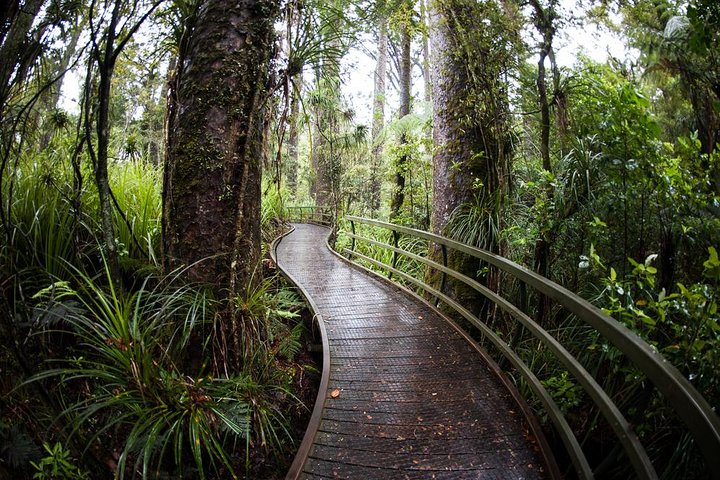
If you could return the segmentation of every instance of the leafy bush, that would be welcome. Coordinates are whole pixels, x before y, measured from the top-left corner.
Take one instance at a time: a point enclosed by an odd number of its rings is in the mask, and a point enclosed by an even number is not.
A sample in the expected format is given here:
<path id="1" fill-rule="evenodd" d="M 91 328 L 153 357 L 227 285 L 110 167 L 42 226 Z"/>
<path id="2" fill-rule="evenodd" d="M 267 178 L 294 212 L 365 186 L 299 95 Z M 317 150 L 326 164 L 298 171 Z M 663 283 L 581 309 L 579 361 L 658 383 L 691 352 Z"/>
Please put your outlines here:
<path id="1" fill-rule="evenodd" d="M 85 437 L 88 448 L 105 435 L 122 436 L 124 444 L 118 462 L 118 474 L 123 477 L 130 459 L 134 470 L 140 467 L 144 478 L 154 471 L 157 476 L 169 456 L 182 472 L 188 455 L 192 458 L 199 478 L 205 478 L 208 464 L 216 468 L 221 465 L 232 471 L 232 466 L 223 446 L 225 437 L 248 437 L 250 407 L 235 394 L 249 382 L 245 377 L 214 378 L 206 374 L 190 377 L 180 370 L 185 348 L 193 331 L 212 320 L 213 303 L 203 291 L 187 286 L 173 287 L 174 276 L 159 279 L 147 278 L 137 292 L 125 294 L 116 291 L 108 276 L 108 289 L 83 273 L 76 271 L 77 288 L 72 288 L 68 282 L 57 282 L 36 295 L 47 299 L 50 312 L 55 305 L 63 304 L 67 313 L 64 318 L 70 332 L 77 337 L 79 348 L 74 358 L 58 361 L 62 366 L 38 373 L 31 381 L 54 380 L 62 383 L 65 398 L 69 403 L 60 419 L 68 425 L 69 434 Z"/>

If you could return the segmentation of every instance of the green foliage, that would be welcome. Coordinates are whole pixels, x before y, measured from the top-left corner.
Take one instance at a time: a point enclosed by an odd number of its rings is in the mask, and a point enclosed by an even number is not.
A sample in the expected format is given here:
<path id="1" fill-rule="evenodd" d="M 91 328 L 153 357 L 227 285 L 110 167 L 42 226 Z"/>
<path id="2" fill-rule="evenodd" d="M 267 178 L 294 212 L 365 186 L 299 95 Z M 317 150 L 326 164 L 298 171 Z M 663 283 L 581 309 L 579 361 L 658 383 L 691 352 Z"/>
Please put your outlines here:
<path id="1" fill-rule="evenodd" d="M 474 202 L 461 205 L 453 211 L 446 227 L 447 235 L 454 239 L 492 252 L 497 248 L 501 227 L 500 217 L 502 197 L 499 191 L 491 195 L 486 188 L 480 187 L 476 193 Z"/>
<path id="2" fill-rule="evenodd" d="M 586 297 L 649 342 L 687 377 L 711 404 L 717 404 L 720 392 L 716 373 L 720 365 L 714 351 L 718 348 L 717 281 L 710 278 L 717 273 L 713 250 L 720 243 L 717 190 L 713 172 L 717 170 L 717 153 L 706 154 L 699 136 L 687 130 L 688 102 L 678 101 L 671 84 L 659 82 L 654 74 L 638 79 L 629 65 L 600 65 L 584 60 L 576 68 L 562 72 L 566 77 L 558 94 L 551 138 L 552 171 L 544 171 L 533 137 L 540 129 L 534 114 L 524 119 L 518 134 L 522 141 L 514 168 L 514 195 L 508 214 L 501 221 L 508 251 L 506 255 L 526 265 L 534 265 L 541 250 L 538 238 L 548 245 L 548 277 Z M 643 376 L 616 349 L 562 311 L 549 306 L 543 325 L 596 377 L 634 426 L 661 472 L 666 469 L 667 478 L 697 471 L 697 451 L 665 405 L 651 390 Z M 542 372 L 545 384 L 581 437 L 608 448 L 597 433 L 605 428 L 593 414 L 587 398 L 575 396 L 571 379 L 563 381 L 563 367 L 557 364 L 533 342 L 520 342 L 518 349 L 525 360 Z M 528 311 L 536 312 L 541 298 L 531 297 Z M 534 93 L 528 94 L 526 110 L 536 109 Z M 534 78 L 527 76 L 526 92 L 535 92 Z M 509 338 L 513 331 L 510 324 L 497 327 Z M 468 224 L 479 225 L 488 219 L 480 215 Z M 627 477 L 618 464 L 613 478 Z"/>
<path id="3" fill-rule="evenodd" d="M 188 455 L 193 460 L 198 477 L 205 478 L 207 465 L 232 467 L 223 447 L 223 437 L 247 437 L 249 406 L 232 393 L 248 381 L 242 377 L 214 378 L 204 375 L 193 378 L 179 370 L 183 353 L 194 330 L 210 321 L 212 304 L 201 290 L 172 286 L 180 271 L 165 279 L 146 278 L 138 291 L 128 294 L 118 292 L 108 277 L 108 289 L 83 273 L 76 270 L 78 289 L 74 289 L 66 282 L 59 282 L 37 295 L 48 299 L 48 305 L 64 303 L 69 311 L 64 320 L 83 348 L 75 358 L 59 361 L 66 366 L 47 370 L 36 375 L 32 381 L 55 379 L 88 386 L 88 393 L 68 391 L 70 405 L 62 414 L 71 427 L 71 433 L 90 436 L 89 445 L 106 432 L 127 431 L 118 465 L 118 475 L 123 478 L 128 460 L 132 458 L 146 477 L 152 472 L 159 472 L 166 457 L 170 456 L 181 471 Z"/>
<path id="4" fill-rule="evenodd" d="M 45 442 L 43 445 L 47 455 L 38 462 L 30 462 L 36 471 L 32 478 L 42 480 L 87 480 L 91 477 L 85 472 L 84 472 L 74 463 L 68 450 L 66 450 L 60 442 L 57 442 L 51 446 Z"/>
<path id="5" fill-rule="evenodd" d="M 260 217 L 261 227 L 261 233 L 263 242 L 269 244 L 278 236 L 281 225 L 281 219 L 284 218 L 283 211 L 283 198 L 287 196 L 287 188 L 278 189 L 274 186 L 265 182 L 263 189 L 264 194 L 261 204 L 261 213 Z"/>
<path id="6" fill-rule="evenodd" d="M 643 263 L 628 259 L 633 268 L 625 277 L 619 277 L 614 267 L 606 268 L 600 261 L 593 262 L 594 268 L 606 276 L 603 280 L 605 287 L 596 302 L 604 306 L 603 310 L 642 336 L 686 376 L 711 405 L 720 401 L 720 383 L 716 374 L 720 368 L 720 315 L 717 310 L 720 299 L 719 269 L 720 264 L 714 246 L 707 249 L 709 256 L 704 262 L 703 280 L 687 286 L 679 282 L 671 293 L 658 286 L 656 280 L 657 270 L 652 264 L 658 255 L 649 255 Z M 658 408 L 644 412 L 644 421 L 649 422 L 658 412 Z M 640 380 L 635 376 L 628 376 L 625 381 L 631 381 L 638 389 Z M 647 423 L 639 429 L 650 429 Z"/>
<path id="7" fill-rule="evenodd" d="M 384 152 L 388 166 L 385 180 L 390 180 L 391 185 L 396 189 L 395 174 L 400 173 L 405 178 L 404 195 L 404 201 L 398 213 L 392 221 L 399 224 L 422 229 L 429 229 L 430 221 L 432 186 L 432 142 L 429 134 L 431 119 L 428 113 L 412 113 L 390 123 L 386 128 L 387 136 L 387 145 Z"/>
<path id="8" fill-rule="evenodd" d="M 162 183 L 160 170 L 154 166 L 144 161 L 139 160 L 115 164 L 111 171 L 111 186 L 127 222 L 116 208 L 114 223 L 117 227 L 116 232 L 118 239 L 118 248 L 123 257 L 135 262 L 141 261 L 159 264 L 158 256 L 161 231 L 160 219 L 161 215 L 161 189 Z"/>
<path id="9" fill-rule="evenodd" d="M 583 391 L 581 387 L 571 380 L 567 371 L 564 371 L 541 382 L 556 403 L 562 412 L 566 414 L 572 409 L 578 407 L 581 403 L 583 395 Z"/>

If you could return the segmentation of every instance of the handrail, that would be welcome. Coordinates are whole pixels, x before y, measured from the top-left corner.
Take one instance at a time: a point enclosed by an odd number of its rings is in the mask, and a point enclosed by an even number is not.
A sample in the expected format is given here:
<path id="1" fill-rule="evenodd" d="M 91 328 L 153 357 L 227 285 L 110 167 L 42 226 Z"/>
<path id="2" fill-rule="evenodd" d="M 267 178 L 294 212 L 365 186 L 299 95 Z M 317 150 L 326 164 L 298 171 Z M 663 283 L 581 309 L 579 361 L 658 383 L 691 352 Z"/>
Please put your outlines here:
<path id="1" fill-rule="evenodd" d="M 449 248 L 472 256 L 498 268 L 521 281 L 521 286 L 528 285 L 555 301 L 597 331 L 622 352 L 638 367 L 665 397 L 693 435 L 706 461 L 713 478 L 720 478 L 720 420 L 709 404 L 683 375 L 659 353 L 633 332 L 585 300 L 561 286 L 505 258 L 466 244 L 427 232 L 376 220 L 350 216 L 345 216 L 353 232 L 345 234 L 352 240 L 352 250 L 344 249 L 349 258 L 355 256 L 415 285 L 452 308 L 479 329 L 482 333 L 519 372 L 543 405 L 558 431 L 572 461 L 581 478 L 593 478 L 593 474 L 575 436 L 561 414 L 555 402 L 531 370 L 513 350 L 513 345 L 508 345 L 488 326 L 462 306 L 438 290 L 396 268 L 397 255 L 403 255 L 437 270 L 462 282 L 479 292 L 513 317 L 541 342 L 546 345 L 575 377 L 607 420 L 623 446 L 639 478 L 658 478 L 645 450 L 629 424 L 613 401 L 592 376 L 556 339 L 516 306 L 478 282 L 449 268 L 445 249 Z M 443 265 L 397 247 L 400 233 L 434 243 L 443 249 Z M 358 242 L 366 242 L 393 252 L 393 265 L 388 265 L 354 251 Z M 393 246 L 357 234 L 355 223 L 391 230 L 393 234 Z"/>
<path id="2" fill-rule="evenodd" d="M 327 206 L 319 205 L 317 206 L 290 206 L 284 207 L 285 215 L 288 220 L 300 223 L 313 223 L 325 226 L 333 226 L 335 223 L 335 218 L 331 207 Z"/>

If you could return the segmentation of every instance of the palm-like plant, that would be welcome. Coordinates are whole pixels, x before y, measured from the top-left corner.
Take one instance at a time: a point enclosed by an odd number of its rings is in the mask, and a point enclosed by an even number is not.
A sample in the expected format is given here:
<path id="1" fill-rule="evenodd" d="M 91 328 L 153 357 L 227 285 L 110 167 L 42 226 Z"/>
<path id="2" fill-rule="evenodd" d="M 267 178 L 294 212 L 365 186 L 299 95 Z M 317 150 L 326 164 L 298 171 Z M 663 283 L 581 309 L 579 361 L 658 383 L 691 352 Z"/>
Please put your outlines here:
<path id="1" fill-rule="evenodd" d="M 60 361 L 61 365 L 34 376 L 30 381 L 59 380 L 66 394 L 74 393 L 76 399 L 61 413 L 61 419 L 67 423 L 70 435 L 82 434 L 88 438 L 87 447 L 91 447 L 104 434 L 124 435 L 124 444 L 118 460 L 117 474 L 122 479 L 131 463 L 133 472 L 141 472 L 143 478 L 157 476 L 170 461 L 181 471 L 187 457 L 191 455 L 198 478 L 206 478 L 208 462 L 215 469 L 223 466 L 232 473 L 231 461 L 224 448 L 226 438 L 246 438 L 249 433 L 249 406 L 236 393 L 251 385 L 247 377 L 214 378 L 202 374 L 195 377 L 184 375 L 179 366 L 191 332 L 212 319 L 213 303 L 201 289 L 173 284 L 178 272 L 166 278 L 146 278 L 137 292 L 125 295 L 118 292 L 110 281 L 106 290 L 95 280 L 75 269 L 78 288 L 73 289 L 68 282 L 59 282 L 37 294 L 48 299 L 50 305 L 63 304 L 68 306 L 64 320 L 81 344 L 83 356 Z"/>

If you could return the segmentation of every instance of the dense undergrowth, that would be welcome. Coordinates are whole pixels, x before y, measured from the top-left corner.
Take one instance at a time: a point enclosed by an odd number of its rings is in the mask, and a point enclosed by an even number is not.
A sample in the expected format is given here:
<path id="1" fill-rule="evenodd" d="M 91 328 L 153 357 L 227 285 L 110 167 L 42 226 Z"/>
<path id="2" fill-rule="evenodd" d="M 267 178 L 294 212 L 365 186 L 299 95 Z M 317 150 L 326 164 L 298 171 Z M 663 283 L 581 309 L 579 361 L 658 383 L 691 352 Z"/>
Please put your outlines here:
<path id="1" fill-rule="evenodd" d="M 696 135 L 682 136 L 666 141 L 659 119 L 638 83 L 610 67 L 586 62 L 574 85 L 567 86 L 573 97 L 567 112 L 574 130 L 552 134 L 565 137 L 553 144 L 554 171 L 544 170 L 532 145 L 519 144 L 512 170 L 512 194 L 500 209 L 488 209 L 479 184 L 476 202 L 463 205 L 454 212 L 444 235 L 481 247 L 491 238 L 498 242 L 500 254 L 537 271 L 544 269 L 536 262 L 546 249 L 544 275 L 584 297 L 642 337 L 674 365 L 712 406 L 720 405 L 720 262 L 717 251 L 720 245 L 719 197 L 714 173 L 720 161 L 718 153 L 705 154 Z M 574 316 L 531 291 L 523 302 L 519 282 L 500 274 L 497 288 L 502 295 L 521 306 L 568 349 L 606 390 L 634 428 L 662 478 L 709 478 L 694 442 L 680 420 L 638 369 L 605 339 Z M 552 354 L 508 316 L 490 308 L 482 317 L 507 343 L 516 342 L 516 350 L 538 376 L 569 421 L 600 478 L 633 478 L 632 470 L 610 427 L 578 382 Z M 430 279 L 423 264 L 373 244 L 358 242 L 355 250 L 422 280 Z M 355 224 L 356 233 L 393 246 L 395 239 L 389 231 Z M 417 255 L 426 256 L 431 245 L 400 234 L 397 245 Z M 507 370 L 524 396 L 532 399 L 532 393 L 516 371 Z M 550 423 L 539 402 L 530 401 L 546 427 Z M 486 281 L 489 266 L 480 264 L 473 277 Z M 546 428 L 549 439 L 562 451 L 561 442 L 552 428 Z M 406 215 L 400 222 L 418 229 L 424 226 Z M 340 234 L 337 248 L 350 248 L 351 240 Z M 473 311 L 482 311 L 482 304 L 465 303 Z M 424 294 L 415 284 L 404 282 L 407 287 Z M 484 343 L 497 360 L 502 356 Z M 350 231 L 347 222 L 340 229 Z M 365 266 L 382 271 L 368 262 Z"/>
<path id="2" fill-rule="evenodd" d="M 209 287 L 183 282 L 182 270 L 164 273 L 159 262 L 161 173 L 153 166 L 139 160 L 115 163 L 110 176 L 119 209 L 115 209 L 123 281 L 111 279 L 99 238 L 97 203 L 87 172 L 74 177 L 62 162 L 71 156 L 59 146 L 56 153 L 18 165 L 2 187 L 12 202 L 1 207 L 10 214 L 0 235 L 0 333 L 6 340 L 0 348 L 0 478 L 73 479 L 130 478 L 277 478 L 284 476 L 310 411 L 304 406 L 314 400 L 315 361 L 303 349 L 307 334 L 303 300 L 276 275 L 270 261 L 264 263 L 262 277 L 243 297 L 231 300 L 242 307 L 245 357 L 239 370 L 218 357 L 216 319 L 227 314 L 227 306 L 214 298 Z M 263 213 L 264 238 L 269 241 L 276 233 L 276 198 L 267 199 Z"/>

